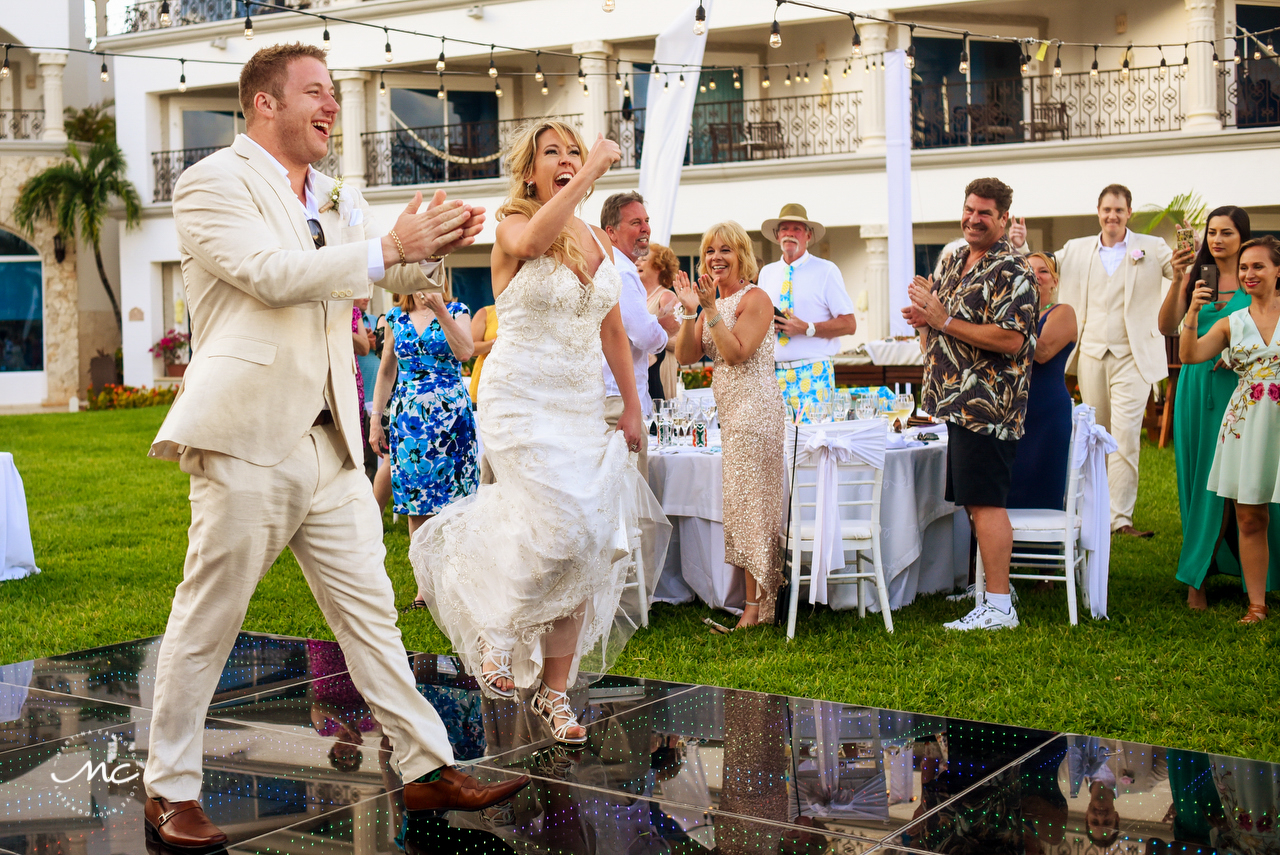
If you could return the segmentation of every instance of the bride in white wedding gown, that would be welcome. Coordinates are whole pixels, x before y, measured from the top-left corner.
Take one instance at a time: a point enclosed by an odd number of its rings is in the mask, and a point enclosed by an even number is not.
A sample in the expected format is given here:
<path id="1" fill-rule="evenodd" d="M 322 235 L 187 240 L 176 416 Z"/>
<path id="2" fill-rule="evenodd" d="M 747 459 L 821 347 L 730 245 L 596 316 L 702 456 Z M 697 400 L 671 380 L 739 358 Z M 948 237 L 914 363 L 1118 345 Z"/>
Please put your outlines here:
<path id="1" fill-rule="evenodd" d="M 505 698 L 542 680 L 530 707 L 547 720 L 557 741 L 579 743 L 587 738 L 565 693 L 580 671 L 604 672 L 611 666 L 638 621 L 638 598 L 650 591 L 622 590 L 632 571 L 632 551 L 644 541 L 647 586 L 652 591 L 671 529 L 651 491 L 632 463 L 631 453 L 646 441 L 637 391 L 630 381 L 619 383 L 625 409 L 616 432 L 605 432 L 601 350 L 616 378 L 633 378 L 629 345 L 617 304 L 622 284 L 605 244 L 574 212 L 594 184 L 620 156 L 619 147 L 601 136 L 583 162 L 583 142 L 573 127 L 547 120 L 520 133 L 506 158 L 513 190 L 501 209 L 491 261 L 499 333 L 482 373 L 479 396 L 485 402 L 478 425 L 493 481 L 429 519 L 412 538 L 410 558 L 434 619 L 486 692 Z"/>

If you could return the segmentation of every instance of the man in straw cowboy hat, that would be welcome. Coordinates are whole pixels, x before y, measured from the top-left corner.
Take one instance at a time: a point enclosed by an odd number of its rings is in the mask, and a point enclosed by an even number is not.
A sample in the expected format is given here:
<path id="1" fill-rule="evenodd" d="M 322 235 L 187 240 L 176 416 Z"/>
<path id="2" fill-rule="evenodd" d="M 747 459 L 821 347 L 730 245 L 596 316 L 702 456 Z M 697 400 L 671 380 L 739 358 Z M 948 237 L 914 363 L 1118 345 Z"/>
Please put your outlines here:
<path id="1" fill-rule="evenodd" d="M 764 266 L 760 271 L 758 284 L 767 293 L 782 316 L 775 315 L 775 329 L 779 337 L 775 353 L 776 375 L 785 400 L 794 409 L 830 401 L 834 392 L 834 370 L 831 357 L 840 351 L 839 337 L 854 333 L 856 326 L 853 303 L 846 290 L 840 270 L 834 263 L 808 253 L 809 245 L 823 236 L 825 229 L 821 223 L 810 220 L 803 206 L 792 203 L 784 205 L 778 217 L 764 221 L 761 227 L 763 236 L 781 247 L 783 259 Z"/>

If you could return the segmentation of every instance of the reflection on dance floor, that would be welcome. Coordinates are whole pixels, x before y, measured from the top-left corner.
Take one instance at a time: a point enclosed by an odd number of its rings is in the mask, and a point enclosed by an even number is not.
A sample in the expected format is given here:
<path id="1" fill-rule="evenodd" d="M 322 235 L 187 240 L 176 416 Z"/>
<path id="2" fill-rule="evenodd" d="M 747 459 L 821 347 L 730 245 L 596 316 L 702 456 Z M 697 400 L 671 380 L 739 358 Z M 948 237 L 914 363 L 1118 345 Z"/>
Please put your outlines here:
<path id="1" fill-rule="evenodd" d="M 203 807 L 229 836 L 231 852 L 311 855 L 480 852 L 565 853 L 1028 853 L 1259 853 L 1280 851 L 1280 765 L 1075 735 L 733 690 L 610 676 L 573 693 L 590 737 L 581 749 L 560 748 L 523 702 L 486 700 L 451 656 L 410 655 L 420 690 L 443 716 L 460 762 L 485 781 L 527 772 L 534 781 L 511 801 L 480 813 L 407 814 L 382 728 L 349 679 L 341 653 L 334 643 L 242 633 L 205 719 Z M 0 666 L 0 853 L 7 855 L 127 855 L 162 851 L 144 837 L 142 783 L 159 639 L 145 639 L 64 656 Z"/>

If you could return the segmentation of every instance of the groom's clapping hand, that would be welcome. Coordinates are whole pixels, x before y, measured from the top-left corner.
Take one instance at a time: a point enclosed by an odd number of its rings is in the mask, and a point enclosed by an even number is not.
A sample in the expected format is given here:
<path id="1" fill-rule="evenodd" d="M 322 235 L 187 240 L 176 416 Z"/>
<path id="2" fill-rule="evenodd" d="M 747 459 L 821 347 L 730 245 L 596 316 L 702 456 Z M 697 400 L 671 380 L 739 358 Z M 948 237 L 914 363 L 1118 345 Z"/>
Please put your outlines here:
<path id="1" fill-rule="evenodd" d="M 421 193 L 416 193 L 414 198 L 398 218 L 393 229 L 394 237 L 389 234 L 381 240 L 385 266 L 403 262 L 416 262 L 443 255 L 473 243 L 484 226 L 484 208 L 471 206 L 460 200 L 447 200 L 445 191 L 437 190 L 429 206 L 423 207 Z"/>

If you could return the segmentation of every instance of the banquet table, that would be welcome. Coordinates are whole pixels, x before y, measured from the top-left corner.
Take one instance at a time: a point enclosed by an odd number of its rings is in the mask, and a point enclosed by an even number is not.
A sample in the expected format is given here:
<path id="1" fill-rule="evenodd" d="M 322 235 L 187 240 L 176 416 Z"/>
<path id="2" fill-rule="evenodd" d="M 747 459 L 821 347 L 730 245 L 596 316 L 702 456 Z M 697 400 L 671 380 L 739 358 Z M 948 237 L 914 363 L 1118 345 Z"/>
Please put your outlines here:
<path id="1" fill-rule="evenodd" d="M 944 499 L 946 441 L 887 449 L 881 503 L 882 559 L 892 610 L 911 603 L 918 594 L 949 590 L 967 582 L 969 557 L 969 527 L 966 515 Z M 666 563 L 653 598 L 657 602 L 679 603 L 691 601 L 695 596 L 713 607 L 739 613 L 745 598 L 740 579 L 724 561 L 722 483 L 722 459 L 718 450 L 680 448 L 649 451 L 649 484 L 674 526 Z M 844 585 L 831 588 L 829 605 L 837 610 L 856 607 L 856 586 Z M 868 589 L 868 609 L 878 610 L 873 589 Z M 807 603 L 807 592 L 801 592 L 801 603 Z"/>

